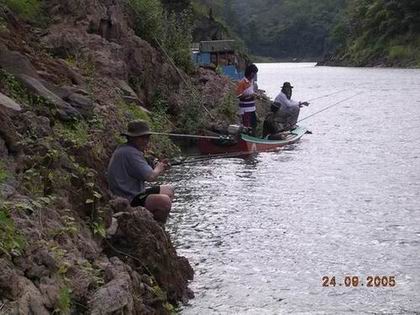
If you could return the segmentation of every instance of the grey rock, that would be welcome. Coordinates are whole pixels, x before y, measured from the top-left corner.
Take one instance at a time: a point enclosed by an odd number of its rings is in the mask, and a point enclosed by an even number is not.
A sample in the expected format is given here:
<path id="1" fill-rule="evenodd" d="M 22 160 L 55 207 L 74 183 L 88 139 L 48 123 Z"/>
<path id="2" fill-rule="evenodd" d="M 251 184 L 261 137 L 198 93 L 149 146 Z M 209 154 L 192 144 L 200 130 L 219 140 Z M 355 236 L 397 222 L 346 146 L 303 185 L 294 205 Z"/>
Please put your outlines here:
<path id="1" fill-rule="evenodd" d="M 133 314 L 134 308 L 134 302 L 132 294 L 132 281 L 129 272 L 130 272 L 119 259 L 110 258 L 111 263 L 108 267 L 106 272 L 110 281 L 96 291 L 89 303 L 92 315 L 101 315 L 118 313 Z"/>
<path id="2" fill-rule="evenodd" d="M 62 120 L 70 120 L 74 118 L 80 117 L 80 113 L 69 104 L 64 101 L 59 97 L 55 94 L 49 90 L 38 80 L 36 78 L 25 75 L 18 75 L 17 77 L 24 85 L 29 91 L 35 94 L 44 98 L 53 104 L 57 109 L 59 116 Z"/>
<path id="3" fill-rule="evenodd" d="M 16 193 L 16 189 L 12 186 L 7 184 L 0 184 L 0 197 L 7 199 L 14 195 Z"/>
<path id="4" fill-rule="evenodd" d="M 22 114 L 21 115 L 22 120 L 24 123 L 23 125 L 27 128 L 35 135 L 39 138 L 47 136 L 52 134 L 52 130 L 50 125 L 50 121 L 47 117 L 43 116 L 39 116 L 32 112 L 29 111 Z"/>
<path id="5" fill-rule="evenodd" d="M 122 80 L 117 80 L 118 87 L 123 95 L 126 96 L 137 97 L 137 95 L 135 92 L 126 81 Z"/>
<path id="6" fill-rule="evenodd" d="M 64 100 L 66 100 L 71 94 L 76 93 L 84 96 L 88 96 L 89 94 L 88 92 L 76 86 L 59 86 L 52 83 L 46 80 L 40 80 L 41 83 L 49 90 Z"/>
<path id="7" fill-rule="evenodd" d="M 14 75 L 27 75 L 38 79 L 39 77 L 36 70 L 32 65 L 29 59 L 25 56 L 20 53 L 15 51 L 11 51 L 4 45 L 0 43 L 0 64 L 1 68 Z"/>
<path id="8" fill-rule="evenodd" d="M 77 93 L 72 94 L 66 98 L 66 100 L 72 107 L 76 109 L 85 117 L 91 117 L 93 113 L 94 104 L 92 100 L 89 98 L 85 96 L 81 95 Z"/>
<path id="9" fill-rule="evenodd" d="M 9 152 L 7 147 L 6 142 L 5 140 L 1 138 L 1 135 L 0 137 L 0 159 L 2 159 L 8 156 Z"/>
<path id="10" fill-rule="evenodd" d="M 20 105 L 13 100 L 7 96 L 1 93 L 0 94 L 0 105 L 9 109 L 16 111 L 21 111 L 22 109 Z"/>
<path id="11" fill-rule="evenodd" d="M 18 274 L 11 263 L 3 259 L 0 259 L 0 270 L 2 271 L 0 274 L 0 291 L 6 294 L 6 298 L 16 301 L 15 308 L 10 310 L 10 314 L 17 314 L 22 315 L 27 314 L 48 315 L 49 313 L 42 302 L 43 300 L 41 293 L 30 280 Z"/>
<path id="12" fill-rule="evenodd" d="M 57 279 L 52 278 L 48 277 L 43 277 L 40 281 L 39 286 L 39 290 L 43 296 L 43 299 L 45 306 L 51 309 L 57 304 L 57 300 L 59 295 L 60 288 L 59 288 Z"/>

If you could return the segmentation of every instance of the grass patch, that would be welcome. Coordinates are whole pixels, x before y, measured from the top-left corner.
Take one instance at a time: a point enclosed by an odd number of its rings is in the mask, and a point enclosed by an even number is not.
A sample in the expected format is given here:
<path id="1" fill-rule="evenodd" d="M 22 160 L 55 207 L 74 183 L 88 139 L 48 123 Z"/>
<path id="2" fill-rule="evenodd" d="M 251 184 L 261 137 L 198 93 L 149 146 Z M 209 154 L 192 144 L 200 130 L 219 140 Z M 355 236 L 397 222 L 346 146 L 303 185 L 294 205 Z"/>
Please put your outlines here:
<path id="1" fill-rule="evenodd" d="M 39 0 L 0 0 L 0 5 L 6 5 L 10 10 L 14 12 L 20 17 L 28 22 L 35 23 L 39 25 L 45 25 L 47 22 L 47 16 L 44 15 L 43 6 L 43 1 Z"/>
<path id="2" fill-rule="evenodd" d="M 183 99 L 185 99 L 184 106 L 180 111 L 178 115 L 178 131 L 192 134 L 196 134 L 203 128 L 207 115 L 204 111 L 203 106 L 204 102 L 201 96 L 192 92 L 191 90 L 183 91 Z"/>
<path id="3" fill-rule="evenodd" d="M 14 220 L 10 216 L 9 211 L 4 204 L 0 204 L 0 252 L 10 257 L 10 255 L 20 255 L 23 251 L 24 247 L 26 243 L 24 238 L 16 229 Z"/>
<path id="4" fill-rule="evenodd" d="M 88 143 L 89 139 L 89 127 L 86 121 L 80 120 L 81 121 L 76 121 L 68 123 L 57 123 L 55 127 L 54 126 L 55 131 L 59 137 L 66 141 L 71 142 L 74 146 L 80 147 Z"/>
<path id="5" fill-rule="evenodd" d="M 235 122 L 237 118 L 238 107 L 237 102 L 237 98 L 233 92 L 228 92 L 224 97 L 221 103 L 217 108 L 218 112 L 218 115 L 221 115 L 224 120 L 228 120 L 231 123 Z"/>
<path id="6" fill-rule="evenodd" d="M 8 96 L 20 103 L 28 104 L 32 102 L 28 93 L 21 83 L 17 81 L 17 80 L 13 75 L 9 73 L 4 70 L 0 69 L 0 86 L 5 92 Z"/>
<path id="7" fill-rule="evenodd" d="M 57 308 L 54 310 L 53 314 L 70 314 L 71 302 L 71 290 L 69 287 L 65 286 L 65 287 L 60 288 L 59 295 L 58 294 Z"/>
<path id="8" fill-rule="evenodd" d="M 129 10 L 134 18 L 134 28 L 136 35 L 144 39 L 153 45 L 158 46 L 163 46 L 166 52 L 175 63 L 179 67 L 188 72 L 192 71 L 193 67 L 190 54 L 191 54 L 192 30 L 192 25 L 191 12 L 188 10 L 175 14 L 174 12 L 169 13 L 165 11 L 160 0 L 125 0 Z"/>
<path id="9" fill-rule="evenodd" d="M 3 161 L 0 161 L 0 184 L 4 183 L 8 178 L 9 177 L 9 173 L 6 169 L 4 165 Z"/>
<path id="10" fill-rule="evenodd" d="M 410 48 L 410 47 L 405 46 L 401 45 L 397 45 L 395 46 L 391 46 L 389 49 L 389 57 L 394 60 L 403 60 L 408 59 L 413 56 L 413 54 Z"/>

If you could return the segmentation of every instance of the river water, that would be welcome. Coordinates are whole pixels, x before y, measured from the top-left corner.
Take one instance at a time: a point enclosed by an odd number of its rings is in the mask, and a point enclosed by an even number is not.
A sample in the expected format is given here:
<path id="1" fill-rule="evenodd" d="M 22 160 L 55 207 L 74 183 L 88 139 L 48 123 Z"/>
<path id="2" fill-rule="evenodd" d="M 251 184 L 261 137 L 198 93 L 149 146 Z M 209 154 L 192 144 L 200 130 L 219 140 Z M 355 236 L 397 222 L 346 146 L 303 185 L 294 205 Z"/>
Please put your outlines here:
<path id="1" fill-rule="evenodd" d="M 301 122 L 313 132 L 296 144 L 278 153 L 264 153 L 248 159 L 221 159 L 174 167 L 170 174 L 177 196 L 168 226 L 179 253 L 189 259 L 195 270 L 195 280 L 190 284 L 197 297 L 181 310 L 184 314 L 420 314 L 420 70 L 317 67 L 312 64 L 259 64 L 258 85 L 271 97 L 275 97 L 284 81 L 290 81 L 294 87 L 294 98 L 301 101 L 316 98 L 309 107 L 301 109 L 301 118 L 348 98 L 352 98 L 330 109 Z M 395 287 L 367 287 L 368 276 L 395 277 Z M 357 287 L 345 287 L 345 276 L 358 276 L 360 281 Z M 336 286 L 322 287 L 324 276 L 335 277 Z"/>

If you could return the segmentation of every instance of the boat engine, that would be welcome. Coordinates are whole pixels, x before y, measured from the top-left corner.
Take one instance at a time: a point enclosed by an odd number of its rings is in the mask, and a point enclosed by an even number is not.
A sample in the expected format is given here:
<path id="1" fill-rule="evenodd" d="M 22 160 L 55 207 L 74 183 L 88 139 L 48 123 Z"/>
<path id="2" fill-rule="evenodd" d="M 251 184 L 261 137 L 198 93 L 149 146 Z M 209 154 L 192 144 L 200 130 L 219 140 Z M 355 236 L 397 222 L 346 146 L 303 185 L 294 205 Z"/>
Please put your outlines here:
<path id="1" fill-rule="evenodd" d="M 227 129 L 228 134 L 234 136 L 238 136 L 243 132 L 244 128 L 242 125 L 229 125 Z"/>

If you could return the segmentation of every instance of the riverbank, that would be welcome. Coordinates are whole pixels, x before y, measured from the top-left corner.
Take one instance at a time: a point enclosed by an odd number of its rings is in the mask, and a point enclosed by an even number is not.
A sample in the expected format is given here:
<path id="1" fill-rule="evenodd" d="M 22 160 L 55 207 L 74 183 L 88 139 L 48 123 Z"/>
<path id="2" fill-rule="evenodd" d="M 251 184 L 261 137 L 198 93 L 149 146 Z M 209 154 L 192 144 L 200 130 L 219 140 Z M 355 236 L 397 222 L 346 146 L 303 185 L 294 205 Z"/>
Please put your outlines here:
<path id="1" fill-rule="evenodd" d="M 149 121 L 155 131 L 199 132 L 201 128 L 220 128 L 236 120 L 236 98 L 231 94 L 233 83 L 211 71 L 199 69 L 187 73 L 174 67 L 162 50 L 137 36 L 135 32 L 133 19 L 120 4 L 106 1 L 55 1 L 47 3 L 42 16 L 48 20 L 45 24 L 36 24 L 1 5 L 0 14 L 0 262 L 2 272 L 0 279 L 0 309 L 6 313 L 43 314 L 53 313 L 102 314 L 119 312 L 149 314 L 170 314 L 180 302 L 184 302 L 193 296 L 187 285 L 193 277 L 193 270 L 186 259 L 178 255 L 165 228 L 156 223 L 146 210 L 130 208 L 123 200 L 114 200 L 108 190 L 105 175 L 107 164 L 114 149 L 123 140 L 119 135 L 130 119 L 144 119 Z M 159 157 L 179 154 L 179 148 L 167 138 L 156 138 L 153 153 Z"/>

